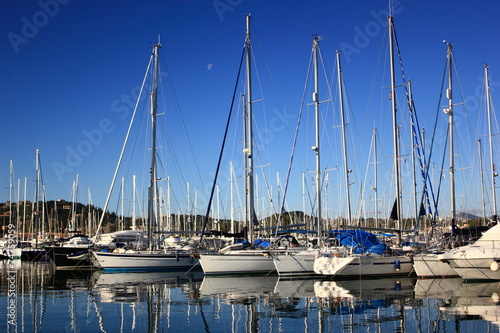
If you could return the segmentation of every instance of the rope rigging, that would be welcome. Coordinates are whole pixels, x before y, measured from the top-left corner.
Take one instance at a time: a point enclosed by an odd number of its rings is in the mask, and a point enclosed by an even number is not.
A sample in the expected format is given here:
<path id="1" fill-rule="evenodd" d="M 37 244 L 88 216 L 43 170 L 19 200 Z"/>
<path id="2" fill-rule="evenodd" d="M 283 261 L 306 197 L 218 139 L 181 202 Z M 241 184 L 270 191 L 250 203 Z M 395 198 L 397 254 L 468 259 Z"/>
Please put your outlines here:
<path id="1" fill-rule="evenodd" d="M 414 146 L 416 150 L 423 184 L 423 190 L 421 199 L 419 205 L 419 207 L 425 202 L 430 215 L 432 217 L 433 229 L 434 227 L 435 220 L 438 216 L 437 201 L 435 197 L 433 188 L 428 176 L 429 164 L 427 161 L 431 159 L 433 146 L 437 125 L 437 116 L 439 112 L 436 113 L 436 117 L 431 144 L 431 150 L 428 159 L 426 159 L 424 151 L 423 141 L 415 107 L 413 100 L 409 92 L 401 55 L 397 37 L 396 30 L 393 30 L 395 43 L 400 66 L 401 75 L 403 80 L 406 98 L 409 108 L 412 135 L 415 139 L 415 144 Z M 416 217 L 415 226 L 415 231 L 418 231 L 419 219 L 421 213 L 420 208 Z M 430 195 L 432 199 L 433 206 L 431 206 Z M 444 83 L 444 73 L 443 76 L 443 81 L 442 86 Z M 434 213 L 431 212 L 434 207 Z"/>
<path id="2" fill-rule="evenodd" d="M 225 146 L 230 124 L 232 114 L 237 92 L 238 84 L 241 72 L 243 62 L 245 54 L 245 47 L 243 50 L 240 61 L 238 72 L 234 89 L 231 103 L 227 122 L 224 134 L 223 139 L 216 170 L 213 183 L 211 190 L 210 195 L 207 206 L 207 209 L 202 228 L 200 238 L 200 245 L 202 242 L 203 238 L 206 227 L 208 223 L 209 216 L 217 181 L 220 170 L 222 159 L 222 157 Z"/>
<path id="3" fill-rule="evenodd" d="M 308 84 L 309 76 L 311 68 L 313 53 L 311 52 L 304 88 L 299 111 L 295 133 L 292 146 L 292 149 L 289 161 L 286 178 L 285 179 L 285 183 L 283 191 L 283 197 L 280 206 L 278 218 L 276 224 L 276 229 L 275 234 L 276 238 L 281 222 L 282 214 L 286 200 L 286 196 L 290 177 L 293 160 L 297 143 L 297 141 L 301 120 L 304 107 L 305 103 L 306 93 L 306 88 Z"/>

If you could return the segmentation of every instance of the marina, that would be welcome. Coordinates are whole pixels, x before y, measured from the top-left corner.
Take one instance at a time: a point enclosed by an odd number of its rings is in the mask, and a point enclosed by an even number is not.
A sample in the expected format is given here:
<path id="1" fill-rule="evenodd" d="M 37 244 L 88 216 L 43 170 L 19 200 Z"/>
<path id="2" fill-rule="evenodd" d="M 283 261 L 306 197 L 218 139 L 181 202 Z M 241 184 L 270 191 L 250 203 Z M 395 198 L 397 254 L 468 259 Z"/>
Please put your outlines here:
<path id="1" fill-rule="evenodd" d="M 117 2 L 93 3 L 42 0 L 32 4 L 3 4 L 11 15 L 2 29 L 10 45 L 2 66 L 5 118 L 1 141 L 5 149 L 0 156 L 4 192 L 0 192 L 0 307 L 5 313 L 0 322 L 7 332 L 486 332 L 500 332 L 500 233 L 496 189 L 499 126 L 494 105 L 498 89 L 497 43 L 484 42 L 495 38 L 497 3 L 461 4 L 437 23 L 427 6 L 408 0 L 366 5 L 318 0 L 318 6 L 297 2 L 265 3 L 221 0 L 189 6 L 189 2 L 132 2 L 115 9 Z M 457 18 L 471 13 L 479 13 L 464 27 Z M 96 17 L 91 25 L 82 18 Z"/>
<path id="2" fill-rule="evenodd" d="M 287 279 L 272 275 L 234 276 L 204 276 L 202 271 L 110 273 L 102 271 L 56 271 L 50 262 L 21 263 L 11 270 L 6 269 L 6 261 L 2 261 L 0 307 L 5 309 L 12 298 L 16 300 L 15 310 L 0 318 L 0 327 L 6 328 L 5 332 L 59 332 L 63 331 L 130 332 L 194 331 L 199 332 L 266 332 L 279 331 L 302 332 L 349 332 L 361 330 L 365 332 L 463 332 L 467 331 L 496 332 L 500 329 L 498 298 L 500 287 L 498 282 L 485 282 L 467 283 L 460 278 L 438 279 L 419 279 L 412 277 L 336 280 L 315 278 L 303 279 Z M 16 322 L 15 327 L 6 321 Z"/>

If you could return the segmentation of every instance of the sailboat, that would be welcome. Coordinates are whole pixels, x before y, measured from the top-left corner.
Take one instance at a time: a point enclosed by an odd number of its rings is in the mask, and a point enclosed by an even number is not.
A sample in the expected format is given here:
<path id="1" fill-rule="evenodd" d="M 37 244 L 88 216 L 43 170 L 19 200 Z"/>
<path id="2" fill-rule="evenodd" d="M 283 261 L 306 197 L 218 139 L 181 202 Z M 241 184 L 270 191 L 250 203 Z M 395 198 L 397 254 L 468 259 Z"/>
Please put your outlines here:
<path id="1" fill-rule="evenodd" d="M 5 238 L 0 240 L 0 259 L 7 259 L 11 260 L 16 259 L 21 259 L 21 247 L 18 246 L 20 243 L 18 239 L 18 232 L 17 227 L 13 224 L 12 215 L 12 201 L 13 179 L 13 162 L 11 158 L 9 170 L 10 171 L 9 184 L 9 219 L 8 232 Z M 17 204 L 19 205 L 19 201 Z"/>
<path id="2" fill-rule="evenodd" d="M 349 254 L 323 252 L 314 260 L 314 270 L 317 274 L 329 276 L 343 277 L 352 276 L 376 276 L 409 275 L 412 271 L 413 267 L 412 260 L 409 256 L 394 251 L 384 244 L 377 245 L 378 251 L 362 249 L 358 253 L 354 252 L 358 247 L 345 247 L 353 252 Z M 394 36 L 393 29 L 393 16 L 388 16 L 390 56 L 391 64 L 391 99 L 393 119 L 394 166 L 395 175 L 396 211 L 396 219 L 401 223 L 401 191 L 399 171 L 399 148 L 397 131 L 395 83 L 393 40 Z M 362 230 L 352 230 L 355 235 Z M 398 232 L 398 245 L 400 242 L 400 232 Z"/>
<path id="3" fill-rule="evenodd" d="M 131 219 L 132 224 L 130 230 L 124 230 L 122 229 L 118 231 L 107 233 L 101 233 L 92 238 L 93 246 L 101 249 L 114 250 L 121 247 L 123 248 L 140 249 L 146 248 L 148 244 L 148 234 L 146 231 L 138 229 L 136 222 L 135 204 L 136 192 L 136 175 L 133 175 L 132 197 L 134 202 L 132 204 L 132 214 Z M 123 189 L 123 182 L 122 185 L 122 193 L 121 195 L 122 201 L 124 196 Z M 122 211 L 124 206 L 122 203 Z"/>
<path id="4" fill-rule="evenodd" d="M 453 135 L 454 131 L 453 124 L 453 111 L 452 88 L 452 59 L 453 55 L 452 50 L 452 45 L 448 43 L 447 48 L 448 86 L 447 92 L 448 106 L 444 111 L 448 116 L 448 126 L 450 154 L 449 156 L 450 162 L 450 197 L 452 226 L 454 226 L 455 220 L 455 195 L 454 172 L 454 148 Z M 413 261 L 415 272 L 419 277 L 449 277 L 458 276 L 457 272 L 445 261 L 438 259 L 439 255 L 443 253 L 443 249 L 437 249 L 430 253 L 422 253 L 414 256 Z"/>
<path id="5" fill-rule="evenodd" d="M 308 247 L 300 251 L 287 251 L 284 253 L 277 253 L 273 255 L 274 263 L 279 276 L 298 276 L 315 275 L 314 268 L 314 262 L 319 253 L 318 248 Z M 320 101 L 319 100 L 318 67 L 319 37 L 314 35 L 312 53 L 313 51 L 314 77 L 314 87 L 313 100 L 315 108 L 315 133 L 316 141 L 313 149 L 316 155 L 316 187 L 317 209 L 318 237 L 322 238 L 321 225 L 322 224 L 321 183 L 320 144 L 319 121 L 320 117 L 319 110 Z M 342 116 L 343 128 L 343 134 L 345 127 L 343 113 L 343 106 L 342 83 L 340 61 L 340 53 L 337 51 L 337 63 L 339 87 L 339 97 Z M 350 221 L 350 203 L 349 194 L 347 194 L 349 218 Z M 345 150 L 345 135 L 343 135 L 343 141 Z M 345 192 L 349 193 L 348 187 Z"/>
<path id="6" fill-rule="evenodd" d="M 497 221 L 496 210 L 495 178 L 492 147 L 491 118 L 491 99 L 489 83 L 488 66 L 485 66 L 486 100 L 487 102 L 490 144 L 490 155 L 492 168 L 491 172 L 493 197 L 493 222 L 495 225 L 485 232 L 477 241 L 472 244 L 459 247 L 438 255 L 436 259 L 443 263 L 443 265 L 449 265 L 461 278 L 469 280 L 483 279 L 490 280 L 500 280 L 500 225 Z"/>
<path id="7" fill-rule="evenodd" d="M 156 156 L 157 152 L 156 139 L 157 100 L 158 90 L 159 62 L 159 51 L 161 47 L 160 41 L 153 46 L 153 50 L 150 61 L 153 63 L 153 89 L 150 95 L 151 110 L 152 132 L 152 151 L 150 171 L 150 178 L 148 198 L 148 221 L 147 225 L 148 237 L 148 245 L 147 249 L 142 250 L 118 248 L 113 251 L 92 251 L 92 261 L 96 267 L 106 270 L 131 271 L 166 270 L 186 270 L 195 267 L 198 263 L 198 257 L 195 251 L 182 249 L 180 250 L 163 248 L 156 245 L 153 235 L 153 230 L 159 221 L 159 211 L 156 201 L 158 197 Z M 112 185 L 105 205 L 107 205 L 113 185 Z M 99 227 L 102 225 L 105 209 L 102 215 Z M 116 178 L 117 167 L 113 183 Z"/>
<path id="8" fill-rule="evenodd" d="M 205 274 L 209 275 L 214 274 L 266 274 L 275 271 L 271 251 L 267 249 L 245 248 L 244 243 L 238 243 L 226 246 L 217 253 L 200 253 L 200 263 Z M 247 88 L 246 101 L 246 129 L 245 146 L 243 150 L 245 155 L 246 185 L 246 220 L 249 232 L 250 243 L 253 243 L 253 226 L 256 219 L 254 207 L 253 154 L 252 106 L 251 61 L 250 24 L 251 15 L 246 15 L 246 38 L 245 42 L 246 64 L 246 84 Z"/>
<path id="9" fill-rule="evenodd" d="M 75 179 L 72 185 L 71 212 L 68 223 L 68 233 L 71 233 L 71 236 L 67 238 L 61 238 L 55 242 L 44 246 L 48 256 L 52 260 L 58 270 L 89 269 L 93 267 L 90 259 L 89 250 L 92 245 L 91 241 L 87 235 L 81 234 L 78 230 L 76 223 L 77 219 L 77 214 L 76 209 L 79 177 L 77 174 Z"/>
<path id="10" fill-rule="evenodd" d="M 33 233 L 33 237 L 31 241 L 31 247 L 22 247 L 22 254 L 21 259 L 24 261 L 36 261 L 41 260 L 45 258 L 46 252 L 41 243 L 39 238 L 40 230 L 42 229 L 44 213 L 43 206 L 45 200 L 42 181 L 41 171 L 41 167 L 40 154 L 39 149 L 36 149 L 35 160 L 36 177 L 35 194 L 34 210 L 32 227 Z M 40 203 L 42 203 L 42 209 L 40 209 Z M 40 196 L 40 191 L 42 193 Z"/>

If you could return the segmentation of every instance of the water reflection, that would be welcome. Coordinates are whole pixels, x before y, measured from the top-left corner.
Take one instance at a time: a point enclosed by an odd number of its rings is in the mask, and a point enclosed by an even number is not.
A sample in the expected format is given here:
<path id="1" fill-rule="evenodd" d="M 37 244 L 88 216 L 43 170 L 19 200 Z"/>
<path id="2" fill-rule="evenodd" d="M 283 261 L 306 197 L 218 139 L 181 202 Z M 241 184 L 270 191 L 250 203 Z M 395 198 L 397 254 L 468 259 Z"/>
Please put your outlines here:
<path id="1" fill-rule="evenodd" d="M 270 276 L 204 276 L 200 289 L 200 296 L 202 297 L 213 296 L 235 303 L 241 302 L 242 304 L 251 302 L 253 300 L 257 300 L 264 297 L 268 298 L 273 296 L 273 293 L 278 277 L 274 275 Z"/>
<path id="2" fill-rule="evenodd" d="M 164 289 L 169 289 L 180 288 L 184 289 L 189 298 L 193 297 L 191 294 L 192 290 L 196 290 L 198 285 L 203 279 L 203 272 L 199 271 L 187 272 L 146 272 L 114 273 L 105 273 L 102 271 L 95 271 L 91 277 L 91 291 L 98 294 L 101 302 L 122 302 L 126 303 L 143 302 L 148 299 L 150 293 L 154 290 L 153 286 L 160 286 Z"/>
<path id="3" fill-rule="evenodd" d="M 497 330 L 500 330 L 500 299 L 499 295 L 500 291 L 500 286 L 499 282 L 468 283 L 464 281 L 454 292 L 454 297 L 450 298 L 450 301 L 441 307 L 440 310 L 445 312 L 448 316 L 454 316 L 461 321 L 485 320 L 494 324 Z"/>
<path id="4" fill-rule="evenodd" d="M 78 331 L 125 332 L 189 331 L 206 332 L 258 332 L 281 331 L 306 332 L 312 331 L 421 332 L 499 331 L 500 325 L 499 300 L 499 282 L 467 283 L 461 279 L 422 279 L 408 278 L 335 280 L 313 279 L 281 279 L 276 276 L 203 276 L 202 271 L 183 272 L 106 273 L 99 271 L 56 271 L 50 262 L 20 263 L 9 268 L 4 260 L 1 266 L 0 307 L 6 310 L 12 299 L 8 294 L 14 290 L 16 326 L 11 325 L 5 316 L 0 316 L 0 327 L 6 327 L 8 332 Z"/>
<path id="5" fill-rule="evenodd" d="M 420 279 L 416 281 L 415 290 L 415 298 L 420 299 L 431 298 L 448 299 L 452 298 L 456 290 L 461 286 L 464 281 L 462 278 L 444 278 L 442 279 Z"/>

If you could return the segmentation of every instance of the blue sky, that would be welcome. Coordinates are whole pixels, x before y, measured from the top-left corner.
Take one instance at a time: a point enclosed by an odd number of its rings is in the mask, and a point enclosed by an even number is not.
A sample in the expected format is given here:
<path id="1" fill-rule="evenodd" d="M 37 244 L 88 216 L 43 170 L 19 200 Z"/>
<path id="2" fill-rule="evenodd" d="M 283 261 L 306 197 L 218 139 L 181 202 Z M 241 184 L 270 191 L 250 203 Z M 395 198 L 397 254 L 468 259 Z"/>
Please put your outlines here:
<path id="1" fill-rule="evenodd" d="M 254 103 L 256 139 L 259 148 L 257 166 L 259 215 L 270 215 L 268 191 L 278 200 L 277 177 L 284 183 L 302 96 L 306 97 L 286 208 L 300 211 L 305 197 L 307 211 L 313 198 L 314 133 L 310 86 L 305 86 L 313 35 L 321 35 L 321 53 L 327 79 L 321 78 L 320 99 L 334 101 L 322 103 L 322 165 L 330 170 L 323 215 L 334 217 L 345 213 L 342 161 L 336 90 L 335 51 L 339 49 L 347 95 L 348 149 L 353 211 L 373 216 L 373 170 L 368 160 L 373 128 L 377 128 L 379 209 L 381 216 L 387 215 L 393 200 L 391 115 L 388 94 L 389 79 L 387 33 L 388 1 L 259 1 L 237 0 L 195 1 L 99 1 L 57 0 L 23 1 L 3 0 L 1 4 L 0 78 L 2 119 L 0 158 L 1 202 L 9 199 L 9 159 L 13 160 L 17 196 L 17 179 L 27 179 L 29 200 L 34 200 L 35 150 L 40 150 L 44 183 L 47 199 L 70 199 L 74 179 L 79 176 L 79 201 L 86 203 L 89 187 L 94 205 L 103 207 L 132 111 L 131 101 L 141 83 L 153 45 L 160 35 L 162 46 L 162 113 L 164 169 L 160 177 L 170 177 L 173 196 L 172 211 L 204 213 L 222 139 L 245 36 L 245 13 L 252 13 L 252 40 L 254 63 L 254 100 L 263 100 Z M 446 56 L 446 41 L 453 43 L 456 63 L 454 102 L 466 104 L 456 107 L 457 137 L 457 188 L 458 211 L 482 211 L 476 140 L 481 139 L 487 152 L 487 133 L 483 89 L 484 63 L 489 64 L 493 104 L 497 100 L 500 81 L 499 4 L 495 1 L 417 1 L 401 0 L 393 2 L 395 25 L 406 78 L 411 80 L 420 124 L 430 138 L 439 105 L 438 137 L 436 141 L 434 177 L 439 178 L 446 122 L 439 99 Z M 229 160 L 235 164 L 237 182 L 241 182 L 241 116 L 235 116 L 219 183 L 221 215 L 229 216 Z M 137 138 L 131 157 L 126 157 L 119 177 L 125 177 L 125 212 L 130 212 L 131 174 L 137 174 L 140 193 L 144 193 L 142 183 L 147 177 L 147 160 L 138 154 L 148 146 Z M 404 106 L 402 89 L 398 87 L 398 98 L 403 154 L 410 153 L 407 112 Z M 440 202 L 442 216 L 449 211 L 448 176 L 445 172 Z M 410 177 L 408 172 L 402 177 L 406 211 L 410 209 Z M 109 210 L 121 209 L 115 193 Z M 487 187 L 487 210 L 491 211 L 491 186 Z M 301 178 L 304 172 L 308 190 L 304 195 Z M 410 157 L 405 156 L 403 168 L 408 169 Z M 485 154 L 483 165 L 488 168 L 490 158 Z M 328 92 L 327 81 L 332 81 L 332 92 Z M 396 72 L 397 83 L 402 83 L 401 74 Z M 234 202 L 242 201 L 235 195 Z"/>

